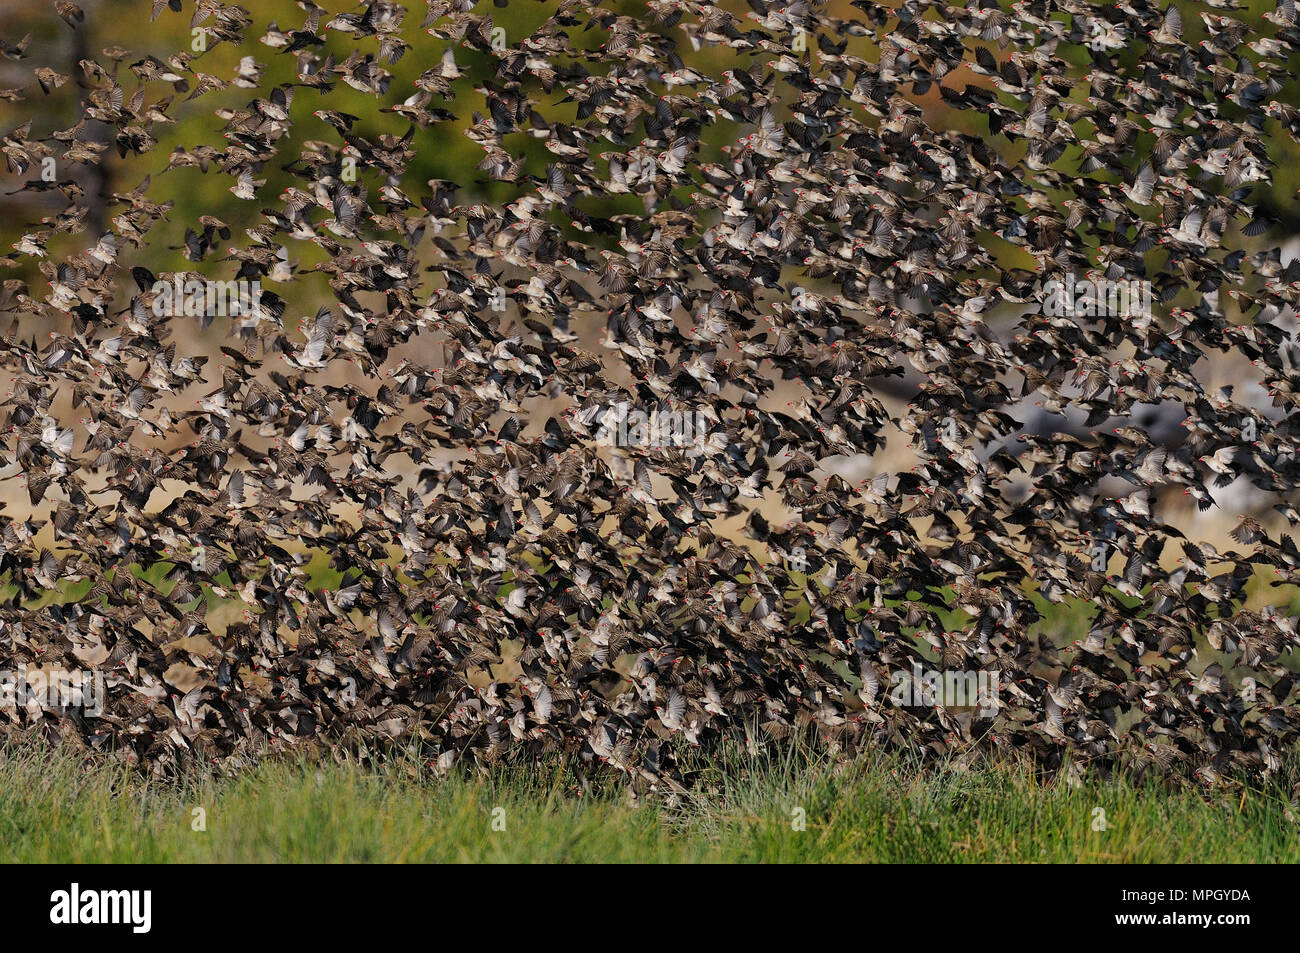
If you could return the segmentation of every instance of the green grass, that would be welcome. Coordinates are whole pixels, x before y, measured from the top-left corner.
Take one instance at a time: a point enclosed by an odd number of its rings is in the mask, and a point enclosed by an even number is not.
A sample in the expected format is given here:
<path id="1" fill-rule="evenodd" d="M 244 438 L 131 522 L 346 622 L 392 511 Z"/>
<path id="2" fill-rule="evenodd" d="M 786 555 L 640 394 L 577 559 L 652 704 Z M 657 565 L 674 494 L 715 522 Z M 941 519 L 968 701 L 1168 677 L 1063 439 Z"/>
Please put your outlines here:
<path id="1" fill-rule="evenodd" d="M 696 793 L 674 804 L 651 795 L 634 802 L 624 786 L 598 783 L 586 792 L 564 764 L 502 768 L 487 776 L 432 778 L 410 759 L 375 768 L 294 759 L 265 763 L 233 778 L 192 777 L 178 781 L 149 781 L 116 765 L 82 766 L 79 760 L 43 746 L 0 749 L 0 859 L 9 862 L 714 862 L 1295 862 L 1300 856 L 1289 806 L 1290 780 L 1210 798 L 1193 789 L 1088 780 L 1083 787 L 1044 786 L 1020 768 L 921 768 L 894 756 L 843 762 L 793 752 L 779 763 L 732 752 L 702 774 Z M 1097 808 L 1104 809 L 1109 829 L 1093 831 Z M 205 811 L 206 831 L 193 831 L 196 807 Z M 803 808 L 807 829 L 795 830 L 795 808 Z M 505 829 L 492 829 L 496 808 Z"/>

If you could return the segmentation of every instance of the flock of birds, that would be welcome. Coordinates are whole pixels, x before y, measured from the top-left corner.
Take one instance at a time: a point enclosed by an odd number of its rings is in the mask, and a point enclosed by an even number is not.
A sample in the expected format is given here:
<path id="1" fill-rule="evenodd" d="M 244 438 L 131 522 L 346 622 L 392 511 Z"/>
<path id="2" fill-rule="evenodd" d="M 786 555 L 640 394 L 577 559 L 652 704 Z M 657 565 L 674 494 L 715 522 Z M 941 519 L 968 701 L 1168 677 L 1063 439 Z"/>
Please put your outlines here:
<path id="1" fill-rule="evenodd" d="M 2 133 L 10 181 L 52 208 L 3 257 L 5 333 L 0 485 L 12 489 L 0 537 L 0 668 L 55 666 L 104 673 L 107 701 L 98 716 L 38 703 L 0 713 L 10 733 L 44 733 L 166 773 L 192 762 L 240 763 L 281 746 L 420 744 L 436 769 L 561 751 L 653 789 L 690 783 L 682 752 L 724 738 L 764 743 L 810 737 L 846 753 L 875 744 L 960 763 L 1019 755 L 1070 781 L 1091 770 L 1153 771 L 1216 785 L 1277 770 L 1300 728 L 1291 668 L 1297 622 L 1284 608 L 1245 608 L 1248 583 L 1285 604 L 1300 568 L 1294 500 L 1300 379 L 1289 316 L 1300 295 L 1300 264 L 1266 242 L 1286 229 L 1264 210 L 1278 144 L 1300 133 L 1290 58 L 1300 47 L 1294 0 L 1249 25 L 1232 17 L 1237 0 L 1206 0 L 1192 39 L 1177 5 L 1072 0 L 852 2 L 750 0 L 735 11 L 699 0 L 649 0 L 621 14 L 590 0 L 557 0 L 530 35 L 507 36 L 483 2 L 431 0 L 421 21 L 387 0 L 336 13 L 302 0 L 303 22 L 258 24 L 242 6 L 199 0 L 189 10 L 207 50 L 160 56 L 113 47 L 81 60 L 71 76 L 40 65 L 29 36 L 0 46 L 33 80 L 0 96 L 29 116 Z M 1041 307 L 1044 282 L 1065 275 L 1152 282 L 1154 314 L 1053 317 Z M 1238 479 L 1280 499 L 1270 520 L 1241 519 L 1226 552 L 1187 537 L 1170 518 L 1185 494 L 1203 509 Z M 897 702 L 890 688 L 919 670 L 998 672 L 995 712 Z M 243 228 L 208 213 L 186 224 L 174 271 L 148 270 L 178 193 L 202 175 L 227 178 Z M 597 437 L 617 406 L 704 415 L 709 433 L 688 444 L 607 448 Z M 154 298 L 175 278 L 257 282 L 246 314 L 158 315 Z M 412 181 L 410 165 L 461 127 L 482 159 L 457 180 Z M 835 465 L 879 453 L 892 437 L 910 442 L 912 467 L 852 484 Z M 1065 603 L 1087 614 L 1086 637 L 1056 646 L 1049 616 Z M 1185 432 L 1157 441 L 1139 422 L 1154 406 L 1180 407 Z M 41 100 L 72 82 L 85 114 L 63 129 Z M 1233 355 L 1256 379 L 1209 392 L 1198 378 Z M 86 173 L 102 166 L 113 176 L 99 233 Z M 341 83 L 374 102 L 365 119 L 330 106 Z M 212 140 L 155 149 L 179 120 Z M 53 8 L 74 32 L 92 30 L 87 10 L 61 0 Z M 406 89 L 386 69 L 406 57 L 429 67 Z M 277 56 L 296 61 L 296 80 L 271 85 L 263 75 Z M 1016 417 L 1036 402 L 1062 429 L 1049 433 Z M 154 0 L 153 18 L 184 15 L 181 0 Z M 233 73 L 206 66 L 233 46 L 241 56 Z M 471 203 L 475 181 L 510 196 Z M 966 129 L 935 128 L 922 103 Z M 310 241 L 323 253 L 314 268 L 297 266 Z M 273 195 L 271 172 L 294 183 Z"/>

